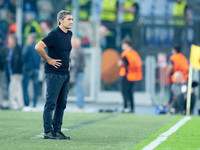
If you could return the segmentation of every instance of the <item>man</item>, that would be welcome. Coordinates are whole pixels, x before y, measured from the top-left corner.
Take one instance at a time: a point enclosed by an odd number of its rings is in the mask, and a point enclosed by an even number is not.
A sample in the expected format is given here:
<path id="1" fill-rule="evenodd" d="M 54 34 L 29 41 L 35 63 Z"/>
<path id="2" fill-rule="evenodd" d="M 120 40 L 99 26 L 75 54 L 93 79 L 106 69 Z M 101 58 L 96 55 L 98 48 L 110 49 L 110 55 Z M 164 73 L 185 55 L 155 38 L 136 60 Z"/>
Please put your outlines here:
<path id="1" fill-rule="evenodd" d="M 6 77 L 5 79 L 6 75 L 5 77 L 6 63 L 6 44 L 5 46 L 4 42 L 2 38 L 2 33 L 0 30 L 0 108 L 3 108 L 7 106 L 4 106 L 4 100 L 8 99 L 7 98 L 6 93 Z"/>
<path id="2" fill-rule="evenodd" d="M 34 33 L 31 33 L 27 38 L 27 43 L 24 47 L 22 51 L 22 55 L 23 71 L 23 76 L 22 85 L 23 89 L 24 103 L 25 107 L 21 110 L 26 111 L 35 111 L 38 97 L 38 77 L 40 65 L 40 57 L 36 51 L 35 50 L 35 41 L 37 37 L 38 36 Z M 28 93 L 28 89 L 29 81 L 32 80 L 33 82 L 33 94 L 34 92 L 33 101 L 33 108 L 29 107 L 30 98 Z"/>
<path id="3" fill-rule="evenodd" d="M 24 38 L 25 42 L 27 38 L 30 33 L 36 33 L 37 35 L 36 43 L 37 42 L 39 42 L 44 36 L 43 37 L 43 32 L 39 24 L 35 19 L 35 15 L 32 13 L 27 13 L 25 19 L 26 17 L 26 25 L 24 29 L 24 36 L 25 40 Z"/>
<path id="4" fill-rule="evenodd" d="M 64 110 L 66 108 L 68 92 L 68 85 L 70 78 L 69 72 L 70 68 L 70 58 L 69 58 L 72 46 L 71 45 L 71 41 L 72 33 L 69 29 L 71 28 L 73 23 L 73 19 L 72 15 L 69 11 L 63 10 L 57 14 L 57 19 L 59 26 L 48 34 L 48 36 L 38 43 L 35 48 L 43 59 L 46 61 L 45 68 L 46 78 L 47 90 L 46 99 L 43 116 L 44 130 L 45 133 L 44 136 L 45 139 L 61 139 L 70 140 L 70 137 L 64 135 L 61 131 L 62 122 L 63 118 Z M 48 55 L 45 51 L 44 47 L 47 47 Z M 54 110 L 54 116 L 52 116 Z"/>
<path id="5" fill-rule="evenodd" d="M 189 64 L 187 58 L 182 54 L 181 53 L 181 47 L 178 45 L 174 45 L 172 49 L 172 56 L 170 56 L 167 68 L 166 67 L 166 72 L 167 76 L 169 76 L 171 80 L 171 85 L 174 83 L 176 82 L 176 76 L 175 72 L 179 71 L 181 72 L 183 76 L 182 83 L 183 84 L 187 83 L 188 73 L 189 68 Z M 168 104 L 172 102 L 173 98 L 173 91 L 170 91 L 170 99 L 168 103 Z M 170 85 L 170 90 L 171 88 L 171 87 Z"/>
<path id="6" fill-rule="evenodd" d="M 182 32 L 186 24 L 190 24 L 190 11 L 188 6 L 186 2 L 187 1 L 181 0 L 176 0 L 176 2 L 174 4 L 173 9 L 174 25 L 174 43 L 177 44 L 181 44 L 181 38 Z"/>
<path id="7" fill-rule="evenodd" d="M 7 74 L 10 79 L 9 86 L 9 105 L 10 109 L 22 109 L 24 105 L 22 93 L 22 69 L 21 52 L 21 48 L 17 43 L 17 38 L 15 34 L 11 34 L 8 38 L 8 44 L 7 61 Z"/>
<path id="8" fill-rule="evenodd" d="M 172 113 L 178 113 L 185 114 L 186 112 L 187 94 L 187 84 L 183 79 L 183 75 L 181 71 L 176 71 L 174 74 L 175 80 L 176 81 L 172 83 L 171 88 L 172 96 L 172 100 L 169 106 L 168 107 L 169 112 Z M 194 89 L 198 84 L 197 82 L 193 81 L 192 85 L 191 94 L 191 105 L 190 113 L 193 113 L 196 99 L 194 91 Z"/>
<path id="9" fill-rule="evenodd" d="M 121 59 L 118 62 L 118 66 L 120 66 L 121 67 L 119 75 L 120 77 L 120 85 L 122 94 L 124 101 L 124 108 L 123 112 L 126 113 L 130 112 L 134 113 L 134 103 L 133 92 L 134 82 L 137 81 L 142 80 L 142 61 L 140 57 L 136 51 L 131 47 L 132 44 L 131 39 L 124 39 L 122 42 L 122 49 L 123 51 L 121 55 Z M 131 110 L 129 110 L 128 105 L 129 102 L 130 104 Z"/>
<path id="10" fill-rule="evenodd" d="M 168 75 L 171 79 L 171 82 L 175 82 L 174 72 L 175 73 L 177 71 L 181 71 L 183 75 L 183 81 L 184 83 L 187 82 L 188 75 L 189 65 L 187 58 L 182 54 L 181 53 L 181 47 L 178 45 L 174 45 L 172 49 L 172 56 L 170 56 L 168 64 L 166 71 L 167 77 Z"/>
<path id="11" fill-rule="evenodd" d="M 81 41 L 77 38 L 74 38 L 72 39 L 73 55 L 71 55 L 72 61 L 73 59 L 71 74 L 71 82 L 75 84 L 75 89 L 77 97 L 77 104 L 78 108 L 74 111 L 76 112 L 80 112 L 80 113 L 84 112 L 84 99 L 83 82 L 84 76 L 85 60 L 85 56 L 83 51 L 80 46 L 81 45 Z"/>

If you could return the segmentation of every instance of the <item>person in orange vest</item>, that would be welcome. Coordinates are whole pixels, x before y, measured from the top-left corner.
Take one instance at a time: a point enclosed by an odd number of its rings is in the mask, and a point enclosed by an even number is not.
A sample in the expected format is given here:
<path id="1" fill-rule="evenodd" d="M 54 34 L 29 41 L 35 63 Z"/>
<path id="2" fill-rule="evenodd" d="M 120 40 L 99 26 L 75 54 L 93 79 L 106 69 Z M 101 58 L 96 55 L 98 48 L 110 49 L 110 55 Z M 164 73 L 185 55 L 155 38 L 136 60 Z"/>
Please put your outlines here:
<path id="1" fill-rule="evenodd" d="M 181 53 L 181 47 L 178 45 L 174 45 L 172 49 L 172 56 L 170 56 L 168 64 L 166 69 L 166 73 L 168 77 L 170 77 L 171 82 L 170 87 L 170 98 L 169 102 L 164 105 L 170 105 L 173 100 L 173 91 L 171 91 L 171 89 L 172 85 L 176 83 L 176 76 L 175 72 L 179 71 L 181 72 L 183 76 L 182 83 L 183 84 L 187 83 L 188 78 L 189 64 L 187 58 L 182 54 Z"/>
<path id="2" fill-rule="evenodd" d="M 126 38 L 122 40 L 122 49 L 123 51 L 121 55 L 121 59 L 118 62 L 118 66 L 122 67 L 120 69 L 119 75 L 120 77 L 120 89 L 123 97 L 124 103 L 124 108 L 123 112 L 126 113 L 130 112 L 133 113 L 134 113 L 134 99 L 133 95 L 134 89 L 133 90 L 135 81 L 139 81 L 142 80 L 143 77 L 142 72 L 142 62 L 141 58 L 137 52 L 132 48 L 132 43 L 131 39 L 127 38 Z M 130 101 L 130 107 L 131 109 L 128 108 L 128 104 Z"/>
<path id="3" fill-rule="evenodd" d="M 166 71 L 167 76 L 169 76 L 171 80 L 172 83 L 176 81 L 175 80 L 174 73 L 177 71 L 181 71 L 183 75 L 183 81 L 186 82 L 187 82 L 188 75 L 189 65 L 187 58 L 182 54 L 181 53 L 181 47 L 178 45 L 174 45 L 172 49 L 172 56 L 170 56 L 168 64 Z"/>

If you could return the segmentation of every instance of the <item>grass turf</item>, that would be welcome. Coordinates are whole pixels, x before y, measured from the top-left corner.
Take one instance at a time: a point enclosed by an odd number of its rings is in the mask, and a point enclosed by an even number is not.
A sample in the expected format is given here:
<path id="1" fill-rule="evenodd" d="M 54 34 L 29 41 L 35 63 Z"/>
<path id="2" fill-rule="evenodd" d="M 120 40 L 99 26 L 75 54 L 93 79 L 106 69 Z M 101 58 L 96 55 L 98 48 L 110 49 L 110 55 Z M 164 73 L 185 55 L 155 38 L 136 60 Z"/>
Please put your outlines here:
<path id="1" fill-rule="evenodd" d="M 200 118 L 198 117 L 192 117 L 192 119 L 187 122 L 184 126 L 180 127 L 180 129 L 169 137 L 169 138 L 158 146 L 155 150 L 165 149 L 170 150 L 200 150 Z"/>
<path id="2" fill-rule="evenodd" d="M 31 112 L 9 111 L 0 111 L 0 150 L 23 150 L 27 149 L 32 150 L 46 150 L 44 149 L 53 150 L 57 149 L 78 150 L 123 150 L 138 149 L 137 145 L 152 135 L 159 132 L 157 131 L 162 131 L 163 127 L 169 126 L 177 121 L 182 117 L 178 116 L 169 116 L 165 115 L 161 116 L 144 115 L 126 114 L 108 114 L 100 113 L 102 114 L 95 113 L 87 114 L 65 113 L 64 117 L 63 126 L 63 131 L 65 134 L 70 136 L 72 140 L 68 141 L 62 140 L 44 140 L 42 136 L 43 131 L 42 122 L 42 112 Z"/>

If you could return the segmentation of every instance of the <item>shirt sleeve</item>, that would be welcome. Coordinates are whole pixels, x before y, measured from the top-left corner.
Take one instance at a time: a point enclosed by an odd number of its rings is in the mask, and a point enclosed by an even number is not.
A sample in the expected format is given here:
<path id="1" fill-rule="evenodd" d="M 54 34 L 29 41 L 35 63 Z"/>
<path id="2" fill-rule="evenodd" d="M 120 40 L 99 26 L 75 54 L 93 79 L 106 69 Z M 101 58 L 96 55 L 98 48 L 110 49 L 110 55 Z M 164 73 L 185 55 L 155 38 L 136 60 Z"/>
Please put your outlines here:
<path id="1" fill-rule="evenodd" d="M 125 66 L 128 66 L 129 64 L 128 59 L 125 57 L 123 57 L 122 60 L 125 64 Z"/>
<path id="2" fill-rule="evenodd" d="M 170 59 L 169 58 L 168 65 L 174 65 L 173 61 Z"/>
<path id="3" fill-rule="evenodd" d="M 46 37 L 42 40 L 47 46 L 48 47 L 52 46 L 56 40 L 56 34 L 54 32 L 50 32 L 47 37 Z"/>

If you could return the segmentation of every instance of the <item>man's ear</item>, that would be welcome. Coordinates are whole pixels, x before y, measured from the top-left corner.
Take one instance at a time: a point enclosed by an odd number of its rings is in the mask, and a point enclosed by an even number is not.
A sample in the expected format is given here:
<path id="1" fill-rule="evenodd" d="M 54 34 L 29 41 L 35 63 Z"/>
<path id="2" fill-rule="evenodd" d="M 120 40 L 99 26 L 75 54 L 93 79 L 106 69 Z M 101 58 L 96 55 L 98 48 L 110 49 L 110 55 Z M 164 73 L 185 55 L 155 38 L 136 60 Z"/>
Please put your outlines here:
<path id="1" fill-rule="evenodd" d="M 59 23 L 60 25 L 63 20 L 61 19 L 59 19 Z"/>

